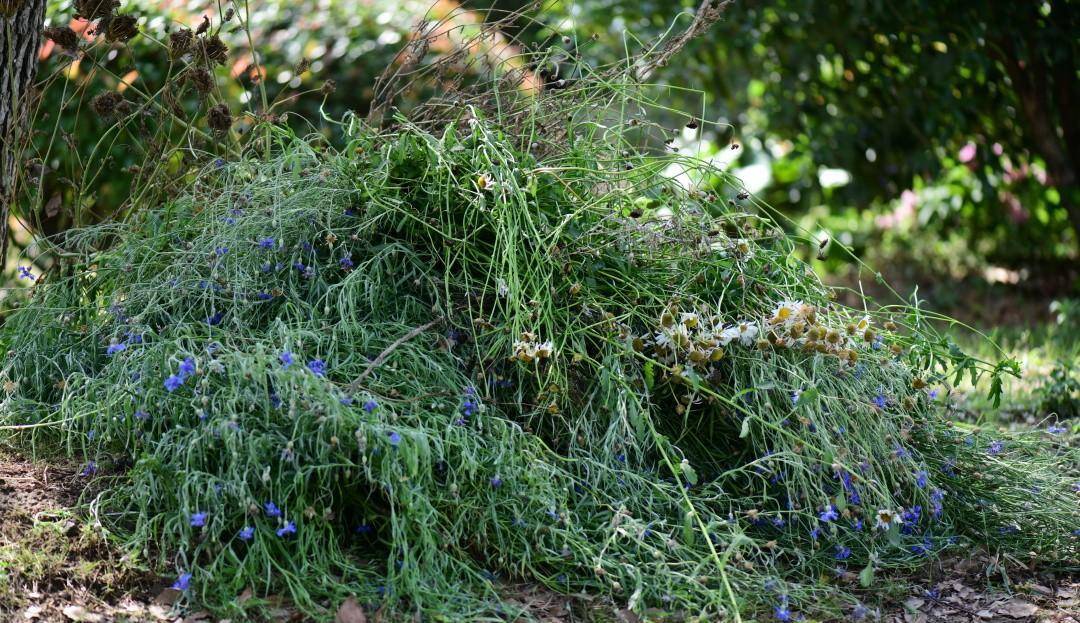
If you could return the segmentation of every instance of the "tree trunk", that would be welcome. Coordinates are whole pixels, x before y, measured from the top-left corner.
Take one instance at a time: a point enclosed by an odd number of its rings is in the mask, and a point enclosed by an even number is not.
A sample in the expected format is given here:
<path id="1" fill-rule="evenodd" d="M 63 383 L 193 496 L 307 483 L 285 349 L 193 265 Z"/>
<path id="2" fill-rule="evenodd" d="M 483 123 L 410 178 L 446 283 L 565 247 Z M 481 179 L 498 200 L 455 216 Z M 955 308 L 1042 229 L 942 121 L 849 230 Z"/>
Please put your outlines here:
<path id="1" fill-rule="evenodd" d="M 15 199 L 19 152 L 28 111 L 27 104 L 36 74 L 45 12 L 45 0 L 0 0 L 0 272 L 6 266 L 9 232 L 10 211 Z"/>

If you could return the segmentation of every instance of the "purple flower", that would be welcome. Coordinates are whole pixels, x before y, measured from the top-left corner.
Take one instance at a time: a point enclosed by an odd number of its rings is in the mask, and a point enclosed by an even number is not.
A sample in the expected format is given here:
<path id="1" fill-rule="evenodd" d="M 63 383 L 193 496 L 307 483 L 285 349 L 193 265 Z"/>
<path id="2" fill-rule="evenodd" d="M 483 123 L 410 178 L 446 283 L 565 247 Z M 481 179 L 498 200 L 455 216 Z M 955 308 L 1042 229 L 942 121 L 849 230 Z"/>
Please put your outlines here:
<path id="1" fill-rule="evenodd" d="M 195 373 L 196 371 L 196 367 L 194 359 L 192 357 L 188 357 L 184 359 L 179 368 L 179 372 L 181 376 L 185 378 Z"/>
<path id="2" fill-rule="evenodd" d="M 95 461 L 89 461 L 82 471 L 81 474 L 82 477 L 89 477 L 97 472 L 97 467 Z"/>
<path id="3" fill-rule="evenodd" d="M 215 248 L 215 255 L 219 256 L 223 256 L 229 252 L 229 249 L 226 247 L 219 247 Z"/>
<path id="4" fill-rule="evenodd" d="M 378 406 L 377 402 L 371 399 L 368 400 L 363 403 L 363 410 L 368 413 L 372 413 Z"/>
<path id="5" fill-rule="evenodd" d="M 178 591 L 187 591 L 190 585 L 190 581 L 193 575 L 189 573 L 181 573 L 177 579 L 172 586 L 172 589 Z"/>
<path id="6" fill-rule="evenodd" d="M 106 352 L 107 355 L 113 355 L 117 353 L 121 352 L 127 349 L 127 344 L 123 342 L 116 342 L 109 345 Z"/>
<path id="7" fill-rule="evenodd" d="M 325 375 L 326 367 L 325 362 L 321 359 L 314 359 L 307 363 L 308 369 L 317 376 L 321 377 Z"/>
<path id="8" fill-rule="evenodd" d="M 939 393 L 937 389 L 934 389 L 929 391 L 928 395 L 930 400 L 935 400 L 938 396 Z"/>
<path id="9" fill-rule="evenodd" d="M 850 557 L 852 553 L 851 549 L 845 546 L 841 545 L 836 545 L 836 551 L 833 557 L 837 560 L 846 560 Z"/>
<path id="10" fill-rule="evenodd" d="M 1058 425 L 1050 425 L 1047 429 L 1048 434 L 1056 435 L 1065 433 L 1067 429 L 1065 427 Z"/>
<path id="11" fill-rule="evenodd" d="M 294 362 L 294 358 L 292 354 L 288 351 L 284 351 L 279 355 L 279 359 L 284 369 L 288 369 Z"/>
<path id="12" fill-rule="evenodd" d="M 276 533 L 278 537 L 284 537 L 296 533 L 296 526 L 294 522 L 288 521 L 283 527 L 278 529 Z"/>
<path id="13" fill-rule="evenodd" d="M 258 246 L 263 249 L 273 249 L 276 245 L 276 240 L 272 237 L 266 237 L 258 240 Z"/>
<path id="14" fill-rule="evenodd" d="M 164 386 L 168 392 L 172 392 L 179 388 L 184 383 L 184 379 L 179 376 L 174 374 L 169 376 L 164 382 Z"/>
<path id="15" fill-rule="evenodd" d="M 252 539 L 254 535 L 255 529 L 250 526 L 246 526 L 238 532 L 238 537 L 244 541 L 248 541 Z"/>
<path id="16" fill-rule="evenodd" d="M 774 607 L 774 613 L 776 620 L 784 622 L 789 622 L 793 620 L 793 616 L 787 604 L 787 603 Z"/>
<path id="17" fill-rule="evenodd" d="M 867 607 L 858 602 L 852 611 L 852 619 L 856 621 L 860 621 L 866 618 L 870 613 L 870 611 Z"/>
<path id="18" fill-rule="evenodd" d="M 988 446 L 987 453 L 992 456 L 997 455 L 1003 451 L 1004 445 L 1002 441 L 994 441 Z"/>
<path id="19" fill-rule="evenodd" d="M 36 281 L 35 277 L 30 270 L 29 267 L 23 266 L 19 266 L 18 270 L 20 279 L 28 279 L 32 281 Z"/>
<path id="20" fill-rule="evenodd" d="M 399 433 L 395 432 L 396 431 L 392 431 L 388 433 L 389 442 L 395 447 L 399 445 L 402 439 Z"/>
<path id="21" fill-rule="evenodd" d="M 149 413 L 144 410 L 135 410 L 134 416 L 136 419 L 143 420 L 149 419 Z"/>
<path id="22" fill-rule="evenodd" d="M 349 270 L 353 268 L 354 264 L 351 257 L 348 256 L 340 258 L 339 262 L 340 267 L 345 270 Z"/>
<path id="23" fill-rule="evenodd" d="M 190 525 L 193 527 L 204 527 L 208 515 L 204 512 L 196 512 L 190 516 Z"/>
<path id="24" fill-rule="evenodd" d="M 270 501 L 264 504 L 264 509 L 267 516 L 273 518 L 280 517 L 282 513 L 280 509 L 276 505 L 274 502 Z"/>
<path id="25" fill-rule="evenodd" d="M 839 516 L 836 509 L 834 505 L 829 505 L 821 512 L 819 516 L 820 520 L 826 522 L 838 520 Z"/>
<path id="26" fill-rule="evenodd" d="M 494 476 L 496 477 L 491 478 L 490 483 L 493 488 L 499 488 L 503 483 L 502 479 L 498 476 Z"/>

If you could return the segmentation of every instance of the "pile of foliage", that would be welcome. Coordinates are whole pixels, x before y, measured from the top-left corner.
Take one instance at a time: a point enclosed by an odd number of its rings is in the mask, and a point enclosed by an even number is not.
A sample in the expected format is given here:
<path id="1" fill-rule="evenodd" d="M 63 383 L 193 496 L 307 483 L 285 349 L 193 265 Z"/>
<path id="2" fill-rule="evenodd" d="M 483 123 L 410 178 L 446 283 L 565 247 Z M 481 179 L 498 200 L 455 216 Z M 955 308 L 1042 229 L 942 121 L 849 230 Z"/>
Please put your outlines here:
<path id="1" fill-rule="evenodd" d="M 156 565 L 173 564 L 177 590 L 224 615 L 264 603 L 235 597 L 251 586 L 258 597 L 284 593 L 303 610 L 323 618 L 346 596 L 433 618 L 512 614 L 498 594 L 505 580 L 527 579 L 560 591 L 609 595 L 632 611 L 653 608 L 710 621 L 766 611 L 784 621 L 803 613 L 866 616 L 879 569 L 918 568 L 945 549 L 975 544 L 1045 561 L 1077 559 L 1075 456 L 1034 436 L 993 436 L 947 424 L 948 388 L 957 375 L 1001 371 L 947 347 L 918 308 L 844 308 L 793 253 L 798 244 L 721 172 L 692 159 L 647 149 L 673 133 L 649 119 L 659 106 L 640 79 L 679 47 L 673 43 L 601 71 L 577 64 L 538 95 L 519 88 L 524 72 L 497 72 L 493 82 L 447 96 L 382 126 L 346 116 L 340 148 L 265 123 L 255 129 L 273 148 L 211 163 L 174 201 L 141 206 L 123 221 L 73 231 L 42 245 L 56 261 L 46 274 L 23 267 L 24 277 L 36 281 L 27 302 L 5 319 L 2 420 L 37 449 L 59 446 L 87 459 L 86 472 L 105 488 L 92 502 L 98 518 Z M 575 56 L 556 41 L 534 64 Z M 729 189 L 728 195 L 700 190 L 686 178 Z"/>

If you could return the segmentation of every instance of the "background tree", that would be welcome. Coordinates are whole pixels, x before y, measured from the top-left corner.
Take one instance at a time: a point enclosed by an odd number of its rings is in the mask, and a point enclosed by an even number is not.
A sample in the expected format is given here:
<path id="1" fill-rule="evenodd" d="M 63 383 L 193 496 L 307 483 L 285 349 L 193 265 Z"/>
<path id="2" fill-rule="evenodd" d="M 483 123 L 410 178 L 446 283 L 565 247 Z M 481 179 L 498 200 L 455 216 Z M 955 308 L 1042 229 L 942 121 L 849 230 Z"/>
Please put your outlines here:
<path id="1" fill-rule="evenodd" d="M 649 80 L 699 86 L 707 95 L 706 118 L 729 123 L 713 136 L 721 151 L 736 134 L 744 146 L 743 163 L 759 157 L 771 163 L 772 182 L 763 193 L 776 206 L 800 213 L 816 205 L 867 207 L 896 199 L 904 190 L 927 184 L 951 184 L 947 205 L 923 215 L 945 227 L 965 227 L 972 241 L 996 238 L 1001 256 L 1050 254 L 1063 245 L 1073 257 L 1080 234 L 1080 120 L 1076 116 L 1080 24 L 1075 0 L 1009 3 L 927 0 L 903 3 L 857 1 L 834 3 L 811 0 L 782 0 L 778 2 L 738 2 L 728 7 L 724 19 L 708 36 L 692 43 L 687 57 Z M 607 45 L 590 45 L 588 54 L 598 54 L 605 46 L 612 59 L 620 56 L 622 32 L 642 37 L 655 36 L 668 26 L 663 16 L 694 4 L 688 0 L 644 0 L 640 2 L 561 3 L 541 38 L 553 31 L 584 37 L 599 31 Z M 825 167 L 849 171 L 852 182 L 838 189 L 819 182 L 818 170 Z"/>
<path id="2" fill-rule="evenodd" d="M 40 44 L 45 5 L 45 0 L 0 0 L 0 17 L 2 24 L 0 31 L 0 271 L 6 263 L 9 213 L 14 197 L 18 164 L 17 150 L 24 125 L 30 91 L 37 72 L 37 54 Z"/>

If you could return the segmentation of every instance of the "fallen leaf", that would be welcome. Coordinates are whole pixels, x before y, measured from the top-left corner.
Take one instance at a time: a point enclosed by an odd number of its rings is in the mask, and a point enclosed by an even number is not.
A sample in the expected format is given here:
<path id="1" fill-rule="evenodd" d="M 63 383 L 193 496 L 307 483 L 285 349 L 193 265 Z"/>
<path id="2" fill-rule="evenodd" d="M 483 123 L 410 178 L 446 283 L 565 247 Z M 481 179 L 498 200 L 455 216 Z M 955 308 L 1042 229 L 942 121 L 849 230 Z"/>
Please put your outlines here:
<path id="1" fill-rule="evenodd" d="M 366 623 L 367 619 L 364 611 L 355 598 L 350 596 L 341 604 L 335 616 L 335 623 Z"/>
<path id="2" fill-rule="evenodd" d="M 23 616 L 26 620 L 31 620 L 41 615 L 42 609 L 40 606 L 35 605 L 31 605 L 24 611 Z"/>
<path id="3" fill-rule="evenodd" d="M 105 620 L 102 615 L 88 611 L 82 606 L 73 604 L 64 607 L 62 611 L 65 617 L 73 621 L 81 623 L 100 623 Z"/>
<path id="4" fill-rule="evenodd" d="M 976 612 L 976 616 L 982 619 L 991 619 L 994 615 L 989 610 L 983 609 Z"/>
<path id="5" fill-rule="evenodd" d="M 918 597 L 913 596 L 906 599 L 903 603 L 906 608 L 912 612 L 916 611 L 920 608 L 925 604 L 925 600 Z"/>
<path id="6" fill-rule="evenodd" d="M 56 193 L 50 198 L 45 207 L 46 216 L 49 218 L 55 217 L 59 213 L 62 200 L 60 193 Z"/>
<path id="7" fill-rule="evenodd" d="M 1033 616 L 1038 611 L 1038 607 L 1035 605 L 1020 599 L 1013 599 L 998 607 L 998 612 L 1013 618 L 1020 618 Z"/>

